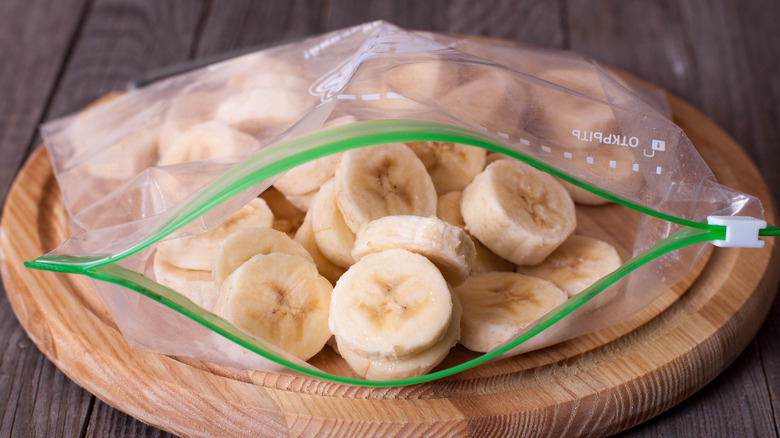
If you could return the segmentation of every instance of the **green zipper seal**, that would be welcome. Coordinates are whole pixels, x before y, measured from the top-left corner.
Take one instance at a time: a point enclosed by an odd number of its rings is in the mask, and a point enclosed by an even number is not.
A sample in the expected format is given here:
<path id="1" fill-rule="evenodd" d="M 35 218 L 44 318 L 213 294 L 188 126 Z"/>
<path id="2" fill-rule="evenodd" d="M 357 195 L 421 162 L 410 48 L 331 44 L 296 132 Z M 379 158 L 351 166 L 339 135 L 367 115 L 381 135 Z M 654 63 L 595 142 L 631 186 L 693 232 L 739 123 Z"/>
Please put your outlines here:
<path id="1" fill-rule="evenodd" d="M 518 151 L 489 137 L 465 129 L 442 124 L 416 121 L 386 120 L 359 123 L 331 128 L 269 146 L 238 164 L 197 193 L 181 208 L 150 234 L 133 246 L 115 254 L 92 256 L 45 255 L 24 264 L 29 268 L 85 275 L 132 289 L 180 313 L 241 346 L 283 366 L 303 374 L 345 384 L 379 387 L 408 385 L 432 381 L 473 367 L 495 358 L 521 344 L 552 325 L 637 268 L 669 252 L 693 244 L 725 239 L 726 227 L 682 219 L 656 211 L 631 200 L 606 192 L 592 184 L 569 175 L 535 158 Z M 260 341 L 245 334 L 220 317 L 204 310 L 177 292 L 161 285 L 143 275 L 114 264 L 147 248 L 233 196 L 296 166 L 335 153 L 378 144 L 412 141 L 434 141 L 456 143 L 479 147 L 513 157 L 611 201 L 652 216 L 682 225 L 681 229 L 625 263 L 539 320 L 513 341 L 478 357 L 453 367 L 412 378 L 383 381 L 364 380 L 335 375 L 291 361 L 273 351 Z M 760 231 L 761 236 L 780 236 L 780 229 L 770 226 Z"/>

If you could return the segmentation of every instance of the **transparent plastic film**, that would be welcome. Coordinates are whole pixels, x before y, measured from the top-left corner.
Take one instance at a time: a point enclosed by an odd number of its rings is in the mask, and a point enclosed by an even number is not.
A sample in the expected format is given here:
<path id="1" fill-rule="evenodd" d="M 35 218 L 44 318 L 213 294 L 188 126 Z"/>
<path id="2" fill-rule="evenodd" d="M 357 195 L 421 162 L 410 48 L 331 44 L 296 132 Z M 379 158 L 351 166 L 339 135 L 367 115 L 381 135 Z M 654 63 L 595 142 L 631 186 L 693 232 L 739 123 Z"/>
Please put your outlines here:
<path id="1" fill-rule="evenodd" d="M 727 239 L 727 226 L 706 222 L 712 216 L 763 218 L 760 202 L 751 196 L 719 185 L 682 130 L 673 123 L 661 91 L 622 77 L 575 53 L 503 45 L 404 30 L 384 22 L 374 22 L 250 54 L 166 79 L 116 97 L 77 114 L 45 124 L 43 133 L 68 212 L 72 237 L 50 253 L 26 264 L 32 268 L 83 274 L 96 279 L 95 288 L 131 345 L 141 349 L 264 371 L 292 371 L 344 383 L 383 386 L 430 381 L 489 361 L 558 343 L 621 321 L 649 304 L 690 272 L 707 248 L 700 243 Z M 606 240 L 622 262 L 579 289 L 549 308 L 480 353 L 458 346 L 448 352 L 463 329 L 456 324 L 463 311 L 454 291 L 470 278 L 490 272 L 470 259 L 465 274 L 442 264 L 439 249 L 413 252 L 434 269 L 452 302 L 434 342 L 378 354 L 339 331 L 336 346 L 301 354 L 293 344 L 284 349 L 241 328 L 230 306 L 252 277 L 277 270 L 295 279 L 311 274 L 324 291 L 349 283 L 344 275 L 372 254 L 360 237 L 371 225 L 394 217 L 414 217 L 464 244 L 452 247 L 461 255 L 493 253 L 501 271 L 525 272 L 577 235 Z M 544 249 L 491 241 L 471 220 L 477 181 L 486 181 L 492 171 L 514 204 L 521 203 L 540 224 L 557 221 L 534 206 L 558 205 L 571 209 L 570 226 L 555 243 L 532 234 Z M 376 166 L 395 166 L 404 178 L 382 183 L 382 214 L 363 220 L 361 207 L 374 203 L 361 191 L 350 211 L 342 198 L 362 181 L 340 182 L 348 168 L 367 169 L 380 153 L 385 159 Z M 277 238 L 286 249 L 251 254 L 224 273 L 214 257 L 228 258 L 223 250 L 231 236 L 255 229 L 269 230 L 233 240 L 257 240 L 260 247 Z M 339 328 L 326 313 L 318 329 L 281 326 L 267 330 L 298 335 L 303 344 Z M 559 195 L 517 191 L 524 183 L 512 172 L 537 178 Z M 437 219 L 446 197 L 457 201 L 457 220 Z M 349 234 L 347 250 L 324 245 L 325 232 L 332 239 Z M 321 313 L 332 297 L 325 292 L 309 307 Z M 381 379 L 355 367 L 392 368 Z M 324 211 L 340 217 L 340 224 L 322 226 Z M 406 194 L 397 189 L 407 181 L 420 181 Z M 426 367 L 411 367 L 419 356 L 428 361 Z M 758 234 L 777 235 L 771 225 Z M 331 235 L 337 225 L 347 234 Z M 425 195 L 412 191 L 427 186 Z"/>

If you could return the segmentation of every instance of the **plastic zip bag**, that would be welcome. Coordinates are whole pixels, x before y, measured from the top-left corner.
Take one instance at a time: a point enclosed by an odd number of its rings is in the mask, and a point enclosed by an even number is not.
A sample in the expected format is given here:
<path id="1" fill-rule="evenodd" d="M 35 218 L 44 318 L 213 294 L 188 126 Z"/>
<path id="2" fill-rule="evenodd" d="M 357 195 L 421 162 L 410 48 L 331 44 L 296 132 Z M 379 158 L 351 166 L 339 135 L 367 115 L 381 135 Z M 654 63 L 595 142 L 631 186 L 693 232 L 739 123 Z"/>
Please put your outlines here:
<path id="1" fill-rule="evenodd" d="M 33 268 L 85 274 L 102 281 L 94 285 L 128 341 L 138 349 L 225 363 L 252 369 L 282 372 L 289 369 L 330 380 L 367 385 L 398 385 L 432 380 L 491 360 L 547 346 L 614 324 L 646 306 L 690 271 L 707 247 L 696 243 L 726 239 L 726 227 L 704 223 L 709 216 L 764 216 L 758 200 L 718 184 L 680 128 L 671 122 L 661 91 L 623 80 L 587 58 L 571 53 L 463 40 L 440 34 L 410 32 L 384 22 L 374 22 L 250 54 L 159 82 L 79 113 L 44 125 L 43 132 L 68 211 L 72 237 L 49 254 L 27 264 Z M 634 240 L 634 258 L 486 354 L 448 362 L 437 371 L 420 376 L 383 381 L 365 380 L 319 368 L 241 331 L 175 291 L 154 282 L 153 258 L 159 243 L 211 231 L 266 190 L 285 171 L 311 161 L 356 148 L 391 142 L 436 141 L 475 146 L 517 158 L 587 191 L 642 212 Z"/>

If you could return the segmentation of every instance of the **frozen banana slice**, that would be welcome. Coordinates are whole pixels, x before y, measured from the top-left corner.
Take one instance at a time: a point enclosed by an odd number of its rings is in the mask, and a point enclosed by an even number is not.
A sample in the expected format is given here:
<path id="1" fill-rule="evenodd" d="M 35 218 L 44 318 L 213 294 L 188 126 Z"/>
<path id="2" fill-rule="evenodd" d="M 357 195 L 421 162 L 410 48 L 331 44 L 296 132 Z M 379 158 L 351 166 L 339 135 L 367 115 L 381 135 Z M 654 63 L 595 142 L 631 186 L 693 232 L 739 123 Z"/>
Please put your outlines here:
<path id="1" fill-rule="evenodd" d="M 235 94 L 222 101 L 215 112 L 215 119 L 224 123 L 240 131 L 256 136 L 271 136 L 279 134 L 291 126 L 303 116 L 313 105 L 306 101 L 307 96 L 306 89 L 294 90 L 283 88 L 257 88 Z"/>
<path id="2" fill-rule="evenodd" d="M 312 257 L 316 265 L 319 272 L 334 285 L 345 271 L 345 269 L 336 265 L 324 256 L 317 244 L 312 226 L 312 218 L 310 212 L 305 215 L 303 223 L 298 229 L 295 236 L 295 240 L 300 243 L 309 253 Z"/>
<path id="3" fill-rule="evenodd" d="M 234 158 L 244 156 L 258 149 L 259 143 L 252 137 L 236 130 L 218 121 L 209 121 L 192 126 L 174 139 L 170 145 L 159 151 L 159 160 L 158 165 L 162 166 L 187 162 L 219 158 Z"/>
<path id="4" fill-rule="evenodd" d="M 271 227 L 273 223 L 273 214 L 263 199 L 259 198 L 253 200 L 239 210 L 224 222 L 211 230 L 203 233 L 160 242 L 157 246 L 157 253 L 161 260 L 181 268 L 187 269 L 211 271 L 219 248 L 225 238 L 239 229 L 254 227 Z"/>
<path id="5" fill-rule="evenodd" d="M 468 232 L 498 255 L 517 264 L 533 265 L 541 262 L 571 234 L 577 226 L 574 205 L 566 189 L 552 176 L 517 160 L 497 160 L 489 165 L 463 192 L 461 211 Z"/>
<path id="6" fill-rule="evenodd" d="M 208 270 L 194 270 L 181 268 L 168 263 L 162 260 L 156 253 L 153 262 L 154 274 L 157 282 L 184 295 L 200 307 L 208 311 L 212 311 L 216 302 L 217 294 L 217 290 L 212 279 L 212 272 Z"/>
<path id="7" fill-rule="evenodd" d="M 429 174 L 438 194 L 443 194 L 456 190 L 463 190 L 484 167 L 486 150 L 482 148 L 458 144 L 441 142 L 411 142 L 405 144 L 420 158 Z"/>
<path id="8" fill-rule="evenodd" d="M 444 339 L 452 318 L 453 305 L 450 289 L 438 269 L 423 256 L 399 248 L 365 256 L 342 275 L 333 290 L 329 321 L 331 332 L 336 336 L 339 346 L 345 345 L 357 354 L 366 358 L 388 358 L 399 359 L 411 357 L 429 348 Z"/>
<path id="9" fill-rule="evenodd" d="M 335 170 L 341 158 L 342 154 L 338 153 L 320 158 L 295 167 L 289 170 L 274 182 L 273 186 L 286 196 L 300 196 L 312 193 L 316 193 L 325 183 L 333 178 Z"/>
<path id="10" fill-rule="evenodd" d="M 571 131 L 610 134 L 617 134 L 619 126 L 600 79 L 596 71 L 592 69 L 556 68 L 539 73 L 538 78 L 553 84 L 546 86 L 538 85 L 533 87 L 532 98 L 539 104 L 533 105 L 534 112 L 532 116 L 533 122 L 539 124 L 545 138 L 544 143 L 560 145 L 570 148 L 589 148 L 594 144 L 580 142 Z"/>
<path id="11" fill-rule="evenodd" d="M 299 243 L 295 241 L 286 234 L 271 228 L 264 227 L 241 228 L 225 238 L 219 247 L 215 259 L 213 273 L 214 281 L 218 287 L 222 284 L 225 278 L 245 262 L 256 255 L 260 254 L 283 253 L 293 255 L 297 255 L 314 263 L 313 259 L 306 249 Z"/>
<path id="12" fill-rule="evenodd" d="M 356 373 L 364 378 L 372 380 L 390 380 L 414 377 L 426 374 L 443 360 L 448 354 L 450 350 L 457 342 L 460 336 L 460 318 L 462 309 L 457 299 L 453 296 L 453 314 L 447 331 L 442 339 L 427 349 L 410 357 L 402 359 L 396 359 L 380 357 L 376 358 L 367 358 L 358 354 L 346 345 L 342 345 L 337 348 L 339 353 Z"/>
<path id="13" fill-rule="evenodd" d="M 579 293 L 599 279 L 620 267 L 622 262 L 615 248 L 608 243 L 591 237 L 572 235 L 540 264 L 533 266 L 518 266 L 517 272 L 551 281 L 567 293 L 570 297 Z"/>
<path id="14" fill-rule="evenodd" d="M 164 115 L 163 121 L 159 135 L 159 150 L 164 151 L 175 148 L 175 144 L 181 135 L 194 126 L 200 124 L 213 120 L 215 111 L 219 101 L 217 94 L 204 92 L 193 92 L 184 94 L 172 99 Z"/>
<path id="15" fill-rule="evenodd" d="M 461 344 L 472 351 L 489 352 L 510 339 L 524 328 L 567 300 L 567 294 L 549 281 L 512 272 L 494 272 L 470 277 L 461 285 L 455 288 L 454 292 L 463 307 L 461 318 Z"/>
<path id="16" fill-rule="evenodd" d="M 494 253 L 475 238 L 469 235 L 474 245 L 476 254 L 473 262 L 471 265 L 470 275 L 475 275 L 489 272 L 500 271 L 514 271 L 517 266 L 513 263 L 504 259 Z M 462 197 L 462 192 L 458 191 L 453 191 L 439 196 L 437 203 L 437 216 L 441 219 L 455 226 L 465 230 L 465 223 L 463 220 L 460 209 Z"/>
<path id="17" fill-rule="evenodd" d="M 286 196 L 289 200 L 303 211 L 307 211 L 311 204 L 313 197 L 326 182 L 332 179 L 341 157 L 342 153 L 331 154 L 292 168 L 279 177 L 274 183 L 274 187 Z M 324 123 L 323 128 L 329 128 L 353 123 L 357 120 L 351 116 L 341 116 Z"/>
<path id="18" fill-rule="evenodd" d="M 424 165 L 411 149 L 399 142 L 352 150 L 344 154 L 335 173 L 337 203 L 349 228 L 356 233 L 366 223 L 384 216 L 401 215 L 435 216 L 437 195 L 430 177 L 426 171 Z"/>
<path id="19" fill-rule="evenodd" d="M 324 184 L 313 200 L 310 209 L 312 216 L 312 227 L 317 245 L 325 257 L 340 267 L 347 268 L 355 262 L 352 252 L 355 241 L 355 235 L 346 224 L 336 202 L 335 183 L 331 180 Z"/>
<path id="20" fill-rule="evenodd" d="M 464 230 L 435 217 L 425 217 L 402 215 L 400 216 L 387 216 L 370 222 L 362 228 L 357 235 L 352 252 L 355 260 L 359 260 L 369 254 L 377 253 L 390 249 L 404 249 L 424 256 L 439 269 L 447 282 L 453 285 L 461 284 L 469 274 L 476 252 L 473 242 Z"/>
<path id="21" fill-rule="evenodd" d="M 331 336 L 327 325 L 332 285 L 318 273 L 315 265 L 308 260 L 299 256 L 280 253 L 255 256 L 243 264 L 227 277 L 220 288 L 214 312 L 248 334 L 278 347 L 300 359 L 307 360 L 319 352 Z"/>

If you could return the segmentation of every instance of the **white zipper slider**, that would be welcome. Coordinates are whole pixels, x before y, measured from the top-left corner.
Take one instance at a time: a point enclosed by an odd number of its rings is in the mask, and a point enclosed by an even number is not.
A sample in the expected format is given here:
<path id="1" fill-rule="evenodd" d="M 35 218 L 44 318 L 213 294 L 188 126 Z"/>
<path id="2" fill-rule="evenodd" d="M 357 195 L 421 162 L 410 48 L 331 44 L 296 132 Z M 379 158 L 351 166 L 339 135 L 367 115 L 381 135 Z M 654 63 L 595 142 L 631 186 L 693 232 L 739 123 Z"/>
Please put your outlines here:
<path id="1" fill-rule="evenodd" d="M 759 239 L 759 230 L 767 227 L 766 221 L 746 216 L 707 216 L 708 224 L 726 226 L 726 233 L 725 240 L 716 240 L 711 242 L 715 245 L 721 247 L 763 248 L 765 244 L 764 240 Z"/>

